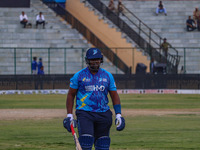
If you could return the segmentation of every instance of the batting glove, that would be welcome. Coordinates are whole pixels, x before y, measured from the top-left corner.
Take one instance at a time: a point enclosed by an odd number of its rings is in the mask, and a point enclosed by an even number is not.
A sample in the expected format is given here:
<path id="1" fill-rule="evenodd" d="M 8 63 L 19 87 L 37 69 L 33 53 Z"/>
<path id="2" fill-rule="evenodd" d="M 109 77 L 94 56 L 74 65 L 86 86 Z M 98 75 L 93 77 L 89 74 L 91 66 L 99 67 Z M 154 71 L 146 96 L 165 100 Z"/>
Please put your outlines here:
<path id="1" fill-rule="evenodd" d="M 115 125 L 117 125 L 116 130 L 119 131 L 123 130 L 125 127 L 125 119 L 120 115 L 122 114 L 117 114 L 116 117 L 115 121 Z"/>
<path id="2" fill-rule="evenodd" d="M 69 131 L 67 132 L 71 132 L 71 125 L 73 122 L 73 126 L 76 127 L 76 122 L 73 118 L 73 114 L 67 114 L 67 118 L 66 118 L 63 120 L 63 124 L 64 128 L 65 128 Z"/>

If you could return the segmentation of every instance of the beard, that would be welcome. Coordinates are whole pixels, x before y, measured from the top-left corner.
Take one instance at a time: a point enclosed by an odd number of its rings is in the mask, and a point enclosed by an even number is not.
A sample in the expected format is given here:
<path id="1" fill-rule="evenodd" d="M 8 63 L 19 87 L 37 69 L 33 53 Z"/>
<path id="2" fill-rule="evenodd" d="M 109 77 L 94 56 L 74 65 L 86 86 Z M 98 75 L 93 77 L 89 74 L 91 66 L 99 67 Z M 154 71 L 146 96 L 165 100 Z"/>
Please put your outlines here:
<path id="1" fill-rule="evenodd" d="M 98 72 L 98 71 L 100 67 L 100 65 L 89 65 L 89 67 L 90 71 L 94 72 Z"/>

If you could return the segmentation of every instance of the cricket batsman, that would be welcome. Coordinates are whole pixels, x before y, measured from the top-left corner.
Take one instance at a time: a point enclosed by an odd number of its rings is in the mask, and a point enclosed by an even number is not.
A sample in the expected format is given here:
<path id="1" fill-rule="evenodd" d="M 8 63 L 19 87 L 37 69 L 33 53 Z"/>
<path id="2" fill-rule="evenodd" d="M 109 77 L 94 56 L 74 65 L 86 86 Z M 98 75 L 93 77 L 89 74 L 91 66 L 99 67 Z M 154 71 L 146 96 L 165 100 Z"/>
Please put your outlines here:
<path id="1" fill-rule="evenodd" d="M 73 116 L 73 108 L 75 96 L 76 96 L 76 115 L 78 124 L 79 140 L 81 146 L 83 150 L 92 150 L 93 143 L 96 150 L 109 150 L 110 144 L 110 139 L 109 134 L 112 123 L 112 113 L 108 105 L 109 101 L 107 95 L 110 94 L 112 102 L 116 117 L 115 122 L 117 131 L 122 131 L 125 127 L 125 120 L 121 114 L 121 107 L 119 95 L 118 95 L 115 82 L 112 74 L 105 70 L 99 67 L 103 62 L 103 56 L 98 48 L 91 48 L 87 50 L 85 59 L 86 61 L 87 67 L 74 74 L 74 75 L 70 80 L 70 86 L 66 101 L 67 114 L 67 118 L 64 119 L 63 122 L 64 127 L 70 132 L 71 132 L 70 126 L 74 119 Z"/>

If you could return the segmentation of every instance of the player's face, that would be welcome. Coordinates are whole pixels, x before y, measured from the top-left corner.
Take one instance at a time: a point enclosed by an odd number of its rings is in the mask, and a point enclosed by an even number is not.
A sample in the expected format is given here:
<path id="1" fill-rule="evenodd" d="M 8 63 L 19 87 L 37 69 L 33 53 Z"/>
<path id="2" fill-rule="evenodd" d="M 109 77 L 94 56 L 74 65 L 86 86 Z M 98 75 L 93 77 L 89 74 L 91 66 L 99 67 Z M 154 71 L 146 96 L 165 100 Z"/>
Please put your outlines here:
<path id="1" fill-rule="evenodd" d="M 99 70 L 101 62 L 101 59 L 93 59 L 89 60 L 89 69 L 94 72 L 97 72 Z"/>

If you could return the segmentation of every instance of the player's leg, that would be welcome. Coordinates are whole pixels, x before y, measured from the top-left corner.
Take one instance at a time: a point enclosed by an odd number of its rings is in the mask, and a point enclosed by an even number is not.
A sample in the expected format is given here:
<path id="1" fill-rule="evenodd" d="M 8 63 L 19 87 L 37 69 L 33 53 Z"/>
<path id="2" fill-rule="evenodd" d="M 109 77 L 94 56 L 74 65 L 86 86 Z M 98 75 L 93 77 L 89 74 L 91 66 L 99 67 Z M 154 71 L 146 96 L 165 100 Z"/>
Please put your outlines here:
<path id="1" fill-rule="evenodd" d="M 82 148 L 82 150 L 92 150 L 92 147 L 94 143 L 94 128 L 93 117 L 91 117 L 89 113 L 84 111 L 77 110 L 76 112 L 78 123 L 79 140 L 80 144 Z"/>
<path id="2" fill-rule="evenodd" d="M 95 121 L 94 128 L 95 145 L 95 150 L 109 150 L 110 144 L 110 138 L 109 136 L 110 130 L 112 123 L 112 113 L 109 109 L 107 112 L 103 113 L 99 113 L 97 119 L 99 119 Z"/>

